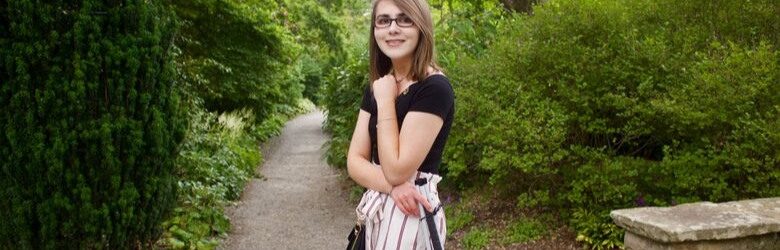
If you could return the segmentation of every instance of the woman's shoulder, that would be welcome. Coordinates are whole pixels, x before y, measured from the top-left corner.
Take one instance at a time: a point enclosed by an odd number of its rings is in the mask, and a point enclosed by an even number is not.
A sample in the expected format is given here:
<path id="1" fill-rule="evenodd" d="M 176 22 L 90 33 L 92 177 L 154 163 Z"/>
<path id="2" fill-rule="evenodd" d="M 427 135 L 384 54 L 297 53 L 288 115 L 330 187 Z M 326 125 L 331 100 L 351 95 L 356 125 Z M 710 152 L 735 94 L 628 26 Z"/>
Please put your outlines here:
<path id="1" fill-rule="evenodd" d="M 426 78 L 424 80 L 424 85 L 433 85 L 430 87 L 439 88 L 444 87 L 451 88 L 450 84 L 449 79 L 443 72 L 439 71 L 433 71 L 435 72 L 430 72 Z"/>
<path id="2" fill-rule="evenodd" d="M 432 82 L 445 83 L 449 84 L 449 80 L 447 76 L 444 73 L 444 72 L 437 68 L 429 67 L 427 71 L 427 75 L 423 81 L 427 83 Z"/>
<path id="3" fill-rule="evenodd" d="M 438 96 L 449 96 L 450 98 L 454 98 L 454 91 L 452 86 L 447 76 L 440 72 L 437 73 L 429 74 L 423 81 L 420 85 L 419 92 L 425 96 L 433 95 Z"/>

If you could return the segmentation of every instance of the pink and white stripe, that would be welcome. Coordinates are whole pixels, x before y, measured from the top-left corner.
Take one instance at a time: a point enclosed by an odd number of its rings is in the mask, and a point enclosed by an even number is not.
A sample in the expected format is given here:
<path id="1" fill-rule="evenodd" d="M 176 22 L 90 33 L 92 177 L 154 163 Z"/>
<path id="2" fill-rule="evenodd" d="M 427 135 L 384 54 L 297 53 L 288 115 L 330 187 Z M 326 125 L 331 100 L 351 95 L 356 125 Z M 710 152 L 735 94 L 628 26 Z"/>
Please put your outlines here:
<path id="1" fill-rule="evenodd" d="M 359 220 L 365 221 L 366 239 L 366 247 L 371 250 L 378 249 L 433 249 L 426 221 L 419 216 L 411 217 L 403 214 L 396 206 L 392 198 L 387 194 L 372 190 L 366 190 L 356 210 Z M 418 189 L 427 189 L 431 197 L 427 197 L 433 207 L 437 207 L 440 203 L 437 188 L 437 184 L 443 179 L 438 175 L 418 171 L 414 179 L 421 178 L 428 179 L 427 184 L 418 187 Z M 446 223 L 444 210 L 440 209 L 434 216 L 439 237 L 443 249 L 446 233 Z"/>

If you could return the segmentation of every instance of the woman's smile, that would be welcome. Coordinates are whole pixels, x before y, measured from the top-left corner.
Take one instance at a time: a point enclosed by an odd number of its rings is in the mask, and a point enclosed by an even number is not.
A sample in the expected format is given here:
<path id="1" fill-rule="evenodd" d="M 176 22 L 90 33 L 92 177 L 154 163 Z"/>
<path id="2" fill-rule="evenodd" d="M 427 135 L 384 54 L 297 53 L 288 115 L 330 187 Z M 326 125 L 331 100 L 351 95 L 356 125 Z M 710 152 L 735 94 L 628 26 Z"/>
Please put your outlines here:
<path id="1" fill-rule="evenodd" d="M 406 40 L 400 39 L 389 39 L 385 41 L 389 47 L 398 47 L 402 45 L 405 41 Z"/>

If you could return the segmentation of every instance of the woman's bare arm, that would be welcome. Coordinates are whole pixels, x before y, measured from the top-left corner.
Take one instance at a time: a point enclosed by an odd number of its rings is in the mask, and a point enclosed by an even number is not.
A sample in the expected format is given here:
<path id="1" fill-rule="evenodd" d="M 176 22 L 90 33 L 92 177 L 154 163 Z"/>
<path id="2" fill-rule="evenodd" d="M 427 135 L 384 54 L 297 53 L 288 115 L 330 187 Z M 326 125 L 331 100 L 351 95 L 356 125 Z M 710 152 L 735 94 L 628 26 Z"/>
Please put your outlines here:
<path id="1" fill-rule="evenodd" d="M 368 128 L 370 115 L 367 111 L 360 110 L 355 128 L 351 140 L 349 150 L 347 156 L 347 167 L 350 177 L 361 186 L 384 193 L 390 193 L 393 186 L 386 179 L 381 169 L 376 167 L 370 162 L 371 146 Z"/>
<path id="2" fill-rule="evenodd" d="M 382 120 L 377 125 L 377 144 L 380 161 L 382 165 L 382 171 L 389 184 L 395 186 L 408 181 L 422 163 L 429 152 L 444 122 L 440 117 L 429 113 L 412 111 L 407 113 L 399 133 L 398 122 L 394 120 Z M 395 117 L 395 101 L 389 101 L 377 102 L 378 118 L 383 119 L 383 117 Z"/>

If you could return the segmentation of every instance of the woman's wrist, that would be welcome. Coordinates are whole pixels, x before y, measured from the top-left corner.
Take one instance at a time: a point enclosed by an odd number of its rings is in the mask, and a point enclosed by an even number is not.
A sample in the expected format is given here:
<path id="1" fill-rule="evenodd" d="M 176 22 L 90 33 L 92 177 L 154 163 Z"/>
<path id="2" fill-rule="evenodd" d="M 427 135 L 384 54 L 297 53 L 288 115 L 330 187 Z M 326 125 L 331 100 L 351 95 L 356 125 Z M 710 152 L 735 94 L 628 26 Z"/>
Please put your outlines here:
<path id="1" fill-rule="evenodd" d="M 393 120 L 397 120 L 397 118 L 393 117 L 389 117 L 385 118 L 379 118 L 377 119 L 377 123 L 379 123 L 385 121 Z"/>
<path id="2" fill-rule="evenodd" d="M 377 102 L 377 108 L 380 109 L 384 108 L 385 107 L 394 107 L 395 105 L 395 100 L 391 100 L 381 99 L 383 100 L 378 99 Z"/>
<path id="3" fill-rule="evenodd" d="M 377 119 L 376 127 L 379 127 L 380 125 L 381 124 L 397 120 L 397 118 L 393 117 L 387 117 L 389 118 Z"/>

